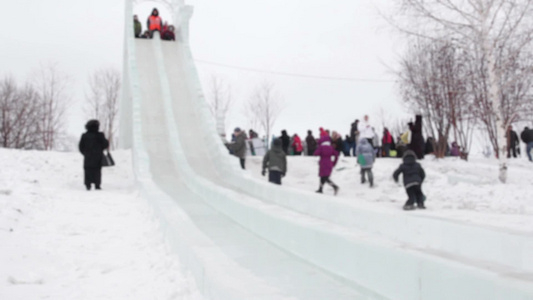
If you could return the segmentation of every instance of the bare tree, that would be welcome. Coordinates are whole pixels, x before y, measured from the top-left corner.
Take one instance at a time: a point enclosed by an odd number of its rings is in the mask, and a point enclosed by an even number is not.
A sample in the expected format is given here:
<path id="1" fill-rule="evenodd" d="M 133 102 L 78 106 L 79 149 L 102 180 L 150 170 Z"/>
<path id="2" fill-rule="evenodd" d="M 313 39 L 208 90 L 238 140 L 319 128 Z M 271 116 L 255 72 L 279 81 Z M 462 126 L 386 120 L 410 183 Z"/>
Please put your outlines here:
<path id="1" fill-rule="evenodd" d="M 226 117 L 233 101 L 232 96 L 231 86 L 227 82 L 227 81 L 216 75 L 212 75 L 210 79 L 210 83 L 209 87 L 210 91 L 209 96 L 209 104 L 210 110 L 212 114 L 216 121 L 217 131 L 220 135 L 224 135 L 226 126 Z"/>
<path id="2" fill-rule="evenodd" d="M 121 87 L 121 75 L 119 71 L 113 68 L 106 68 L 95 71 L 89 79 L 89 84 L 90 90 L 88 95 L 86 95 L 87 102 L 86 107 L 86 113 L 89 119 L 98 119 L 102 125 L 103 131 L 108 138 L 110 143 L 110 147 L 113 148 L 117 145 L 116 135 L 117 127 L 119 104 L 119 94 Z"/>
<path id="3" fill-rule="evenodd" d="M 7 77 L 0 82 L 0 140 L 1 146 L 6 148 L 33 149 L 37 146 L 38 130 L 39 104 L 37 95 L 34 89 L 29 84 L 21 89 L 16 86 L 14 79 Z"/>
<path id="4" fill-rule="evenodd" d="M 268 139 L 270 136 L 271 130 L 283 108 L 282 98 L 276 92 L 272 83 L 264 82 L 256 87 L 245 106 L 246 113 L 249 120 L 256 120 L 264 131 Z"/>
<path id="5" fill-rule="evenodd" d="M 60 72 L 56 64 L 51 64 L 45 67 L 42 66 L 37 73 L 34 85 L 39 99 L 40 109 L 39 113 L 40 117 L 38 123 L 40 139 L 40 148 L 44 150 L 53 150 L 58 138 L 65 135 L 64 119 L 66 110 L 70 100 L 67 95 L 67 87 L 69 82 L 68 77 Z"/>
<path id="6" fill-rule="evenodd" d="M 405 26 L 399 25 L 403 32 L 413 35 L 437 40 L 447 37 L 458 48 L 479 53 L 480 63 L 486 76 L 486 100 L 488 104 L 486 108 L 495 125 L 495 136 L 498 142 L 499 162 L 500 166 L 499 176 L 500 182 L 506 182 L 507 176 L 507 165 L 505 141 L 505 132 L 510 120 L 505 119 L 505 104 L 502 98 L 502 91 L 506 90 L 506 86 L 513 85 L 513 78 L 504 78 L 505 70 L 515 68 L 508 64 L 504 57 L 517 57 L 531 45 L 533 31 L 530 30 L 533 0 L 402 0 L 400 4 L 401 12 L 398 16 L 406 16 L 409 23 Z"/>
<path id="7" fill-rule="evenodd" d="M 401 68 L 398 74 L 400 78 L 400 88 L 405 102 L 425 117 L 425 130 L 427 134 L 435 139 L 434 150 L 437 158 L 441 158 L 445 155 L 448 145 L 450 133 L 453 133 L 454 140 L 458 142 L 466 160 L 471 142 L 473 125 L 473 118 L 469 108 L 470 107 L 467 90 L 466 77 L 468 70 L 464 61 L 468 57 L 464 50 L 457 49 L 450 43 L 442 41 L 432 42 L 420 39 L 417 43 L 413 43 L 408 54 L 401 60 Z"/>

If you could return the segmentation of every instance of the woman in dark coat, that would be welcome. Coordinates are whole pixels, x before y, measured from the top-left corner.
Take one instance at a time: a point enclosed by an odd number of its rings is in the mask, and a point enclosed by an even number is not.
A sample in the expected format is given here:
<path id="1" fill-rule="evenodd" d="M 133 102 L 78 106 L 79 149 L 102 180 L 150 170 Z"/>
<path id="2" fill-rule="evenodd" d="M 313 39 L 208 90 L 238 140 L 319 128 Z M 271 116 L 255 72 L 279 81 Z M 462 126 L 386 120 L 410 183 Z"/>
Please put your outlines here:
<path id="1" fill-rule="evenodd" d="M 409 149 L 415 152 L 417 159 L 422 159 L 424 158 L 425 150 L 425 142 L 422 133 L 422 116 L 420 115 L 416 115 L 416 117 L 414 125 L 410 124 L 411 136 L 411 142 L 409 145 Z"/>
<path id="2" fill-rule="evenodd" d="M 103 151 L 109 147 L 109 143 L 102 132 L 99 132 L 99 126 L 100 124 L 98 120 L 90 120 L 85 126 L 87 132 L 82 135 L 79 144 L 79 149 L 84 157 L 84 182 L 87 189 L 89 191 L 93 182 L 97 190 L 101 189 L 101 176 L 102 160 L 104 155 Z"/>
<path id="3" fill-rule="evenodd" d="M 282 144 L 282 149 L 285 153 L 287 156 L 289 153 L 289 148 L 291 140 L 286 130 L 282 130 L 280 140 L 281 138 Z"/>

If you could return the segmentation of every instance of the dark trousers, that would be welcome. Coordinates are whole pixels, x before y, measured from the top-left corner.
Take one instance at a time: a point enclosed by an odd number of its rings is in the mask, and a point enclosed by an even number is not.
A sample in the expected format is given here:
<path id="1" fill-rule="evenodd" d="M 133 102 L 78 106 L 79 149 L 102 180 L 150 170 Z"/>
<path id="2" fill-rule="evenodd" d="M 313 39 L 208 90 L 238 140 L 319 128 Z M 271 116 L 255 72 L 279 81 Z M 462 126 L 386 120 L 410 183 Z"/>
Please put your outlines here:
<path id="1" fill-rule="evenodd" d="M 361 173 L 361 182 L 364 183 L 365 181 L 365 174 L 366 172 L 369 181 L 372 186 L 373 184 L 373 176 L 372 169 L 370 168 L 361 168 L 360 175 Z"/>
<path id="2" fill-rule="evenodd" d="M 320 177 L 320 184 L 319 191 L 322 191 L 323 186 L 326 182 L 327 183 L 331 186 L 334 187 L 337 186 L 331 181 L 329 177 L 331 176 L 322 176 L 324 177 Z"/>
<path id="3" fill-rule="evenodd" d="M 424 204 L 423 202 L 424 196 L 421 189 L 421 185 L 417 185 L 407 188 L 406 191 L 408 196 L 408 200 L 405 205 L 414 205 L 415 203 L 419 206 L 423 206 Z"/>
<path id="4" fill-rule="evenodd" d="M 282 184 L 281 182 L 282 174 L 280 171 L 276 171 L 270 170 L 269 173 L 269 182 L 280 185 Z"/>
<path id="5" fill-rule="evenodd" d="M 301 152 L 295 151 L 294 151 L 293 155 L 296 156 L 300 156 L 302 152 L 300 151 Z"/>
<path id="6" fill-rule="evenodd" d="M 352 150 L 352 156 L 357 157 L 356 152 L 357 143 L 355 142 L 354 141 L 351 145 L 350 149 Z"/>
<path id="7" fill-rule="evenodd" d="M 308 149 L 308 156 L 313 156 L 316 149 L 317 148 L 312 148 Z"/>
<path id="8" fill-rule="evenodd" d="M 390 157 L 390 150 L 391 144 L 383 144 L 383 147 L 384 157 Z"/>
<path id="9" fill-rule="evenodd" d="M 245 158 L 240 158 L 240 164 L 242 169 L 245 169 Z"/>
<path id="10" fill-rule="evenodd" d="M 512 146 L 514 147 L 508 147 L 507 152 L 508 152 L 507 157 L 510 158 L 511 156 L 511 151 L 514 158 L 517 158 L 516 146 Z"/>
<path id="11" fill-rule="evenodd" d="M 92 169 L 84 169 L 84 182 L 87 187 L 89 187 L 94 183 L 96 187 L 100 187 L 101 183 L 101 168 L 96 168 Z"/>

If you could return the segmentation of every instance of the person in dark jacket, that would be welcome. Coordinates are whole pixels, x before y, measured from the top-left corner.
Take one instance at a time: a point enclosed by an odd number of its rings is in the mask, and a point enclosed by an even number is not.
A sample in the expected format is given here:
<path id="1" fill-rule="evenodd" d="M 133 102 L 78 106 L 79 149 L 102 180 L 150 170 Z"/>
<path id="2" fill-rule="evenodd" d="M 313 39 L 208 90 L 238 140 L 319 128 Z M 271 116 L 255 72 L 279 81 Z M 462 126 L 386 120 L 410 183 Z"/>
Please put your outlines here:
<path id="1" fill-rule="evenodd" d="M 275 139 L 272 144 L 272 148 L 264 155 L 262 167 L 262 175 L 265 176 L 267 167 L 269 174 L 269 182 L 281 185 L 281 178 L 284 177 L 287 171 L 287 166 L 286 155 L 281 148 L 282 144 L 280 139 Z"/>
<path id="2" fill-rule="evenodd" d="M 282 130 L 280 140 L 281 138 L 282 145 L 282 149 L 285 153 L 287 156 L 289 153 L 289 147 L 291 143 L 291 140 L 286 130 Z"/>
<path id="3" fill-rule="evenodd" d="M 428 137 L 425 144 L 425 153 L 426 155 L 430 154 L 434 154 L 434 148 L 433 146 L 435 142 L 433 137 Z"/>
<path id="4" fill-rule="evenodd" d="M 94 184 L 97 190 L 101 190 L 101 176 L 102 162 L 104 155 L 103 151 L 109 147 L 109 143 L 104 134 L 105 133 L 99 132 L 99 126 L 100 124 L 98 120 L 89 120 L 85 126 L 87 132 L 82 135 L 79 144 L 79 150 L 84 157 L 84 182 L 87 190 L 91 190 L 91 185 Z"/>
<path id="5" fill-rule="evenodd" d="M 411 135 L 411 140 L 408 148 L 413 151 L 418 159 L 423 159 L 425 154 L 425 142 L 422 133 L 422 116 L 420 115 L 416 115 L 414 124 L 410 125 Z"/>
<path id="6" fill-rule="evenodd" d="M 421 186 L 425 178 L 425 174 L 424 170 L 420 164 L 416 162 L 416 155 L 411 149 L 405 152 L 403 159 L 403 163 L 399 167 L 393 174 L 394 182 L 398 182 L 399 174 L 403 174 L 403 182 L 406 189 L 407 194 L 409 198 L 402 209 L 407 210 L 414 210 L 414 203 L 416 203 L 419 209 L 425 209 L 424 203 L 425 197 L 422 192 Z"/>
<path id="7" fill-rule="evenodd" d="M 235 127 L 234 133 L 235 141 L 226 145 L 230 151 L 230 153 L 238 157 L 240 161 L 241 169 L 245 169 L 246 144 L 246 135 L 239 127 Z"/>
<path id="8" fill-rule="evenodd" d="M 136 38 L 140 38 L 142 30 L 142 26 L 139 20 L 137 15 L 134 15 L 134 35 Z"/>
<path id="9" fill-rule="evenodd" d="M 306 139 L 307 149 L 308 153 L 307 154 L 312 157 L 317 147 L 317 142 L 313 135 L 311 130 L 308 130 Z"/>
<path id="10" fill-rule="evenodd" d="M 531 150 L 533 149 L 533 130 L 532 130 L 527 127 L 525 127 L 523 132 L 521 133 L 521 137 L 522 141 L 526 144 L 526 152 L 528 156 L 530 162 L 533 162 L 531 154 Z"/>
<path id="11" fill-rule="evenodd" d="M 352 154 L 354 156 L 356 156 L 356 150 L 357 142 L 359 139 L 359 132 L 358 127 L 359 121 L 357 118 L 351 125 L 350 134 L 351 142 L 353 142 L 353 144 L 351 144 Z"/>
<path id="12" fill-rule="evenodd" d="M 339 153 L 331 146 L 330 137 L 325 135 L 320 138 L 319 142 L 319 146 L 313 155 L 320 156 L 319 165 L 320 188 L 315 192 L 319 193 L 323 193 L 323 186 L 326 182 L 333 187 L 335 196 L 338 193 L 339 187 L 334 183 L 330 180 L 330 178 L 333 168 L 336 164 L 338 160 Z M 332 157 L 334 157 L 334 161 L 332 161 Z"/>
<path id="13" fill-rule="evenodd" d="M 517 147 L 519 147 L 519 141 L 517 133 L 513 130 L 511 125 L 509 125 L 506 133 L 507 143 L 507 157 L 510 158 L 511 156 L 511 151 L 512 153 L 514 158 L 517 158 Z"/>

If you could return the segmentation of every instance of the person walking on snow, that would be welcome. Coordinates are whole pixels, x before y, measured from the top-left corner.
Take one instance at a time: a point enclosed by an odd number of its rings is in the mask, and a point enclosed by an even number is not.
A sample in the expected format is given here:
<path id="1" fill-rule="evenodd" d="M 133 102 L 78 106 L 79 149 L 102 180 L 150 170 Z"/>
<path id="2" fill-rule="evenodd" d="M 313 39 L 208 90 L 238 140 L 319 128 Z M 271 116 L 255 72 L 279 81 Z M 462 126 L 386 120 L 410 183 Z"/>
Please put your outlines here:
<path id="1" fill-rule="evenodd" d="M 284 177 L 287 171 L 287 166 L 286 155 L 281 148 L 282 144 L 280 139 L 275 139 L 272 144 L 272 148 L 265 154 L 263 158 L 262 171 L 262 175 L 265 176 L 267 167 L 269 174 L 269 182 L 276 184 L 281 185 L 281 178 Z"/>
<path id="2" fill-rule="evenodd" d="M 315 192 L 319 193 L 323 193 L 323 187 L 326 182 L 333 187 L 335 196 L 338 193 L 339 187 L 334 183 L 330 180 L 330 178 L 333 168 L 336 164 L 338 160 L 339 153 L 332 147 L 329 136 L 322 136 L 319 141 L 319 146 L 313 155 L 320 157 L 319 164 L 319 170 L 320 184 L 319 189 Z M 332 161 L 332 157 L 334 157 L 334 161 Z"/>
<path id="3" fill-rule="evenodd" d="M 530 162 L 533 162 L 531 154 L 531 152 L 533 148 L 533 130 L 528 128 L 529 127 L 525 127 L 523 132 L 521 133 L 521 137 L 522 141 L 526 144 L 526 153 L 528 157 Z"/>
<path id="4" fill-rule="evenodd" d="M 84 182 L 87 190 L 91 190 L 91 184 L 95 184 L 95 189 L 100 190 L 101 188 L 101 178 L 102 160 L 104 155 L 103 151 L 109 147 L 109 142 L 105 137 L 104 133 L 98 131 L 100 124 L 98 120 L 89 120 L 85 126 L 87 132 L 82 135 L 79 144 L 79 150 L 84 157 Z"/>
<path id="5" fill-rule="evenodd" d="M 358 145 L 356 150 L 357 158 L 357 162 L 360 166 L 361 170 L 361 182 L 363 185 L 366 181 L 365 178 L 365 174 L 367 174 L 368 180 L 371 188 L 374 185 L 372 169 L 375 158 L 376 157 L 375 152 L 372 146 L 366 139 L 361 139 Z"/>
<path id="6" fill-rule="evenodd" d="M 403 208 L 405 210 L 411 210 L 416 209 L 414 205 L 416 202 L 418 209 L 425 209 L 424 203 L 425 197 L 422 192 L 421 186 L 425 178 L 425 174 L 424 170 L 420 164 L 416 160 L 416 156 L 415 152 L 411 150 L 407 150 L 403 157 L 403 163 L 399 167 L 393 174 L 394 181 L 398 183 L 399 175 L 403 173 L 403 181 L 405 189 L 408 196 L 408 199 Z"/>
<path id="7" fill-rule="evenodd" d="M 232 154 L 238 157 L 240 161 L 241 169 L 245 169 L 246 144 L 246 135 L 239 127 L 235 127 L 234 134 L 235 140 L 233 143 L 227 144 L 226 145 Z"/>
<path id="8" fill-rule="evenodd" d="M 152 14 L 148 17 L 147 22 L 147 27 L 150 32 L 150 38 L 154 37 L 153 36 L 153 32 L 155 31 L 159 31 L 161 36 L 162 30 L 163 22 L 160 16 L 159 17 L 159 12 L 156 7 L 152 10 Z"/>
<path id="9" fill-rule="evenodd" d="M 374 132 L 369 122 L 369 118 L 368 115 L 366 115 L 364 116 L 364 120 L 361 125 L 360 123 L 359 129 L 360 133 L 360 139 L 363 138 L 367 139 L 367 141 L 373 146 L 371 147 L 375 146 L 373 144 Z"/>

